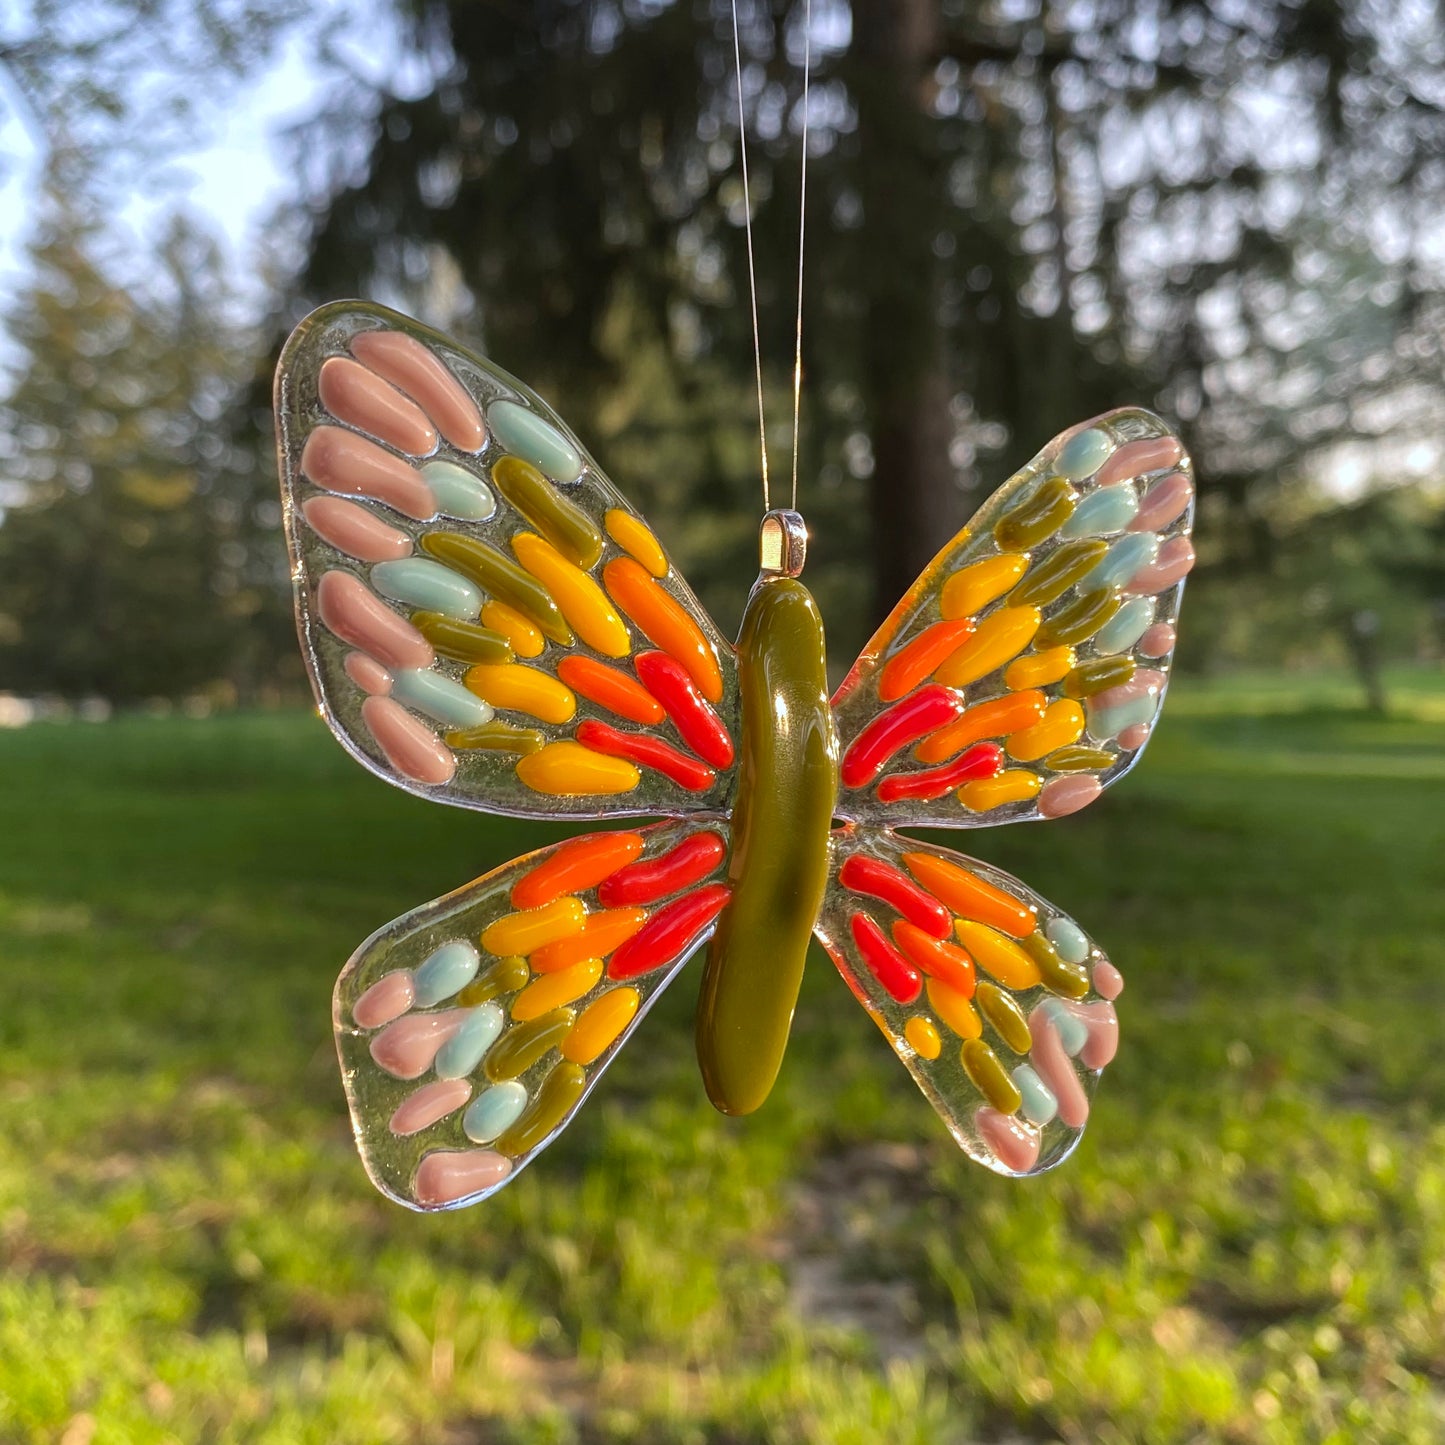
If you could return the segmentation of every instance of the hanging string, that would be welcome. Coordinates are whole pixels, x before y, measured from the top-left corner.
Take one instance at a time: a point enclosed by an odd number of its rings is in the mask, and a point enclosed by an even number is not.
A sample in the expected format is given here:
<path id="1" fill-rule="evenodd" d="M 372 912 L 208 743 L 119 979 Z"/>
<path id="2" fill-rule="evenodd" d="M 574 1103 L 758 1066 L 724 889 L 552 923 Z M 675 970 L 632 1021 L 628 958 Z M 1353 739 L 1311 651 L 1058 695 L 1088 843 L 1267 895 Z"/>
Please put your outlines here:
<path id="1" fill-rule="evenodd" d="M 806 183 L 808 156 L 809 93 L 811 46 L 811 0 L 806 0 L 804 24 L 804 53 L 803 76 L 799 228 L 793 393 L 791 508 L 797 510 L 802 369 L 802 328 L 804 249 L 806 214 Z"/>
<path id="2" fill-rule="evenodd" d="M 755 368 L 760 438 L 761 472 L 765 513 L 770 507 L 770 495 L 757 293 L 751 222 L 752 213 L 747 155 L 746 125 L 738 0 L 732 0 L 732 13 L 737 86 L 740 153 L 744 197 L 746 241 L 755 359 Z"/>
<path id="3" fill-rule="evenodd" d="M 747 151 L 746 120 L 738 0 L 731 0 L 737 87 L 740 154 L 745 214 L 745 230 L 759 425 L 761 473 L 765 511 L 770 510 L 770 488 L 756 276 L 752 229 L 752 211 Z M 797 509 L 802 371 L 802 318 L 806 217 L 806 192 L 811 54 L 811 0 L 805 0 L 799 228 L 793 381 L 793 408 L 790 507 Z"/>

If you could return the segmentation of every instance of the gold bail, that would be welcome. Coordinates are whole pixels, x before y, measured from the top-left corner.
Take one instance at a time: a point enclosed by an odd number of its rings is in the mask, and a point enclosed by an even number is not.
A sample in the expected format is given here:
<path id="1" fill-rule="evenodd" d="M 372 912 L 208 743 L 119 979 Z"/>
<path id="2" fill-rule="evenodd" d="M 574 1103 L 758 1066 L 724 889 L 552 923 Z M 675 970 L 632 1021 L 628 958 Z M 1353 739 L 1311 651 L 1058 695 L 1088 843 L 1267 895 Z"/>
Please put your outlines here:
<path id="1" fill-rule="evenodd" d="M 774 509 L 768 511 L 762 520 L 760 531 L 760 565 L 762 574 L 795 577 L 801 574 L 806 560 L 807 530 L 802 514 L 790 509 Z"/>

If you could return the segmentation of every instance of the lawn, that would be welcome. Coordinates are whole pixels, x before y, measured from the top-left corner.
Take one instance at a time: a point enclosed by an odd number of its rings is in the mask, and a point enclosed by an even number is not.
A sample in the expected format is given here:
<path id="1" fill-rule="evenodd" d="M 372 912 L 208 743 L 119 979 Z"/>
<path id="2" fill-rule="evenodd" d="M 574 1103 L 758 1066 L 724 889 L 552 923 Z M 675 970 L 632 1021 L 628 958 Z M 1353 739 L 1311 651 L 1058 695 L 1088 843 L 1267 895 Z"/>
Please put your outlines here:
<path id="1" fill-rule="evenodd" d="M 494 1201 L 441 1219 L 412 1216 L 373 1194 L 352 1151 L 329 1031 L 330 984 L 351 947 L 381 922 L 557 833 L 429 805 L 392 791 L 351 764 L 311 717 L 279 715 L 42 725 L 0 735 L 0 1101 L 0 1442 L 128 1442 L 727 1442 L 1308 1442 L 1441 1441 L 1445 1424 L 1445 686 L 1418 674 L 1397 679 L 1395 716 L 1352 712 L 1346 686 L 1261 681 L 1178 688 L 1149 757 L 1125 783 L 1080 817 L 966 840 L 1084 921 L 1125 971 L 1124 1042 L 1079 1153 L 1056 1173 L 1024 1185 L 998 1180 L 964 1161 L 820 953 L 810 969 L 779 1091 L 759 1116 L 727 1121 L 706 1105 L 692 1059 L 690 985 L 675 987 L 563 1140 Z"/>

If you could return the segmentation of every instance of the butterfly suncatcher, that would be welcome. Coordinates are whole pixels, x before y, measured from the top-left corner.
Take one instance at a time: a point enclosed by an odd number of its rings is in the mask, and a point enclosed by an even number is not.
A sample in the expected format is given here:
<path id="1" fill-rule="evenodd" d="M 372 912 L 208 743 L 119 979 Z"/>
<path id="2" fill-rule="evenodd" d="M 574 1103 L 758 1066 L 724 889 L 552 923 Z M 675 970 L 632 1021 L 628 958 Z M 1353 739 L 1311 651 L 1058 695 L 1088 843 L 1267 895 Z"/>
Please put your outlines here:
<path id="1" fill-rule="evenodd" d="M 815 935 L 962 1148 L 990 1170 L 1026 1176 L 1060 1163 L 1081 1138 L 1097 1079 L 1116 1051 L 1121 975 L 1079 925 L 998 868 L 896 833 L 897 827 L 974 827 L 1059 817 L 1082 809 L 1139 759 L 1167 687 L 1182 583 L 1192 564 L 1192 468 L 1176 435 L 1148 411 L 1120 409 L 1060 435 L 997 491 L 927 567 L 829 699 L 821 616 L 800 580 L 807 534 L 796 511 L 768 511 L 761 526 L 761 565 L 734 648 L 719 633 L 653 534 L 554 412 L 521 382 L 442 335 L 377 305 L 342 301 L 312 313 L 285 344 L 275 382 L 283 497 L 301 640 L 321 713 L 346 748 L 371 771 L 416 794 L 497 814 L 559 819 L 662 816 L 663 822 L 572 838 L 513 861 L 379 929 L 349 959 L 334 988 L 334 1027 L 355 1136 L 370 1177 L 393 1200 L 424 1211 L 462 1207 L 500 1189 L 562 1130 L 661 992 L 706 942 L 696 1033 L 702 1079 L 718 1109 L 744 1115 L 765 1101 L 783 1058 L 810 936 Z"/>

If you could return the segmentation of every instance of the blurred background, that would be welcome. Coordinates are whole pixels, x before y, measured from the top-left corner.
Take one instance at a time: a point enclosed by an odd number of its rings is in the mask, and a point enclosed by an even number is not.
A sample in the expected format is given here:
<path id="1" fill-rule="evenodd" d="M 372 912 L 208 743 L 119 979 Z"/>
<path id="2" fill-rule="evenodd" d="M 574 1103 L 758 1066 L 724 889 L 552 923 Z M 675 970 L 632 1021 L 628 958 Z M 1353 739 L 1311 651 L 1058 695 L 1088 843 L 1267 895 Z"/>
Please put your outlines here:
<path id="1" fill-rule="evenodd" d="M 1424 0 L 811 0 L 737 0 L 773 467 L 786 476 L 805 36 L 812 43 L 800 498 L 836 676 L 927 560 L 995 486 L 1068 423 L 1134 401 L 1177 423 L 1200 476 L 1199 548 L 1165 726 L 1136 774 L 1078 819 L 968 839 L 1095 932 L 1128 976 L 1123 1048 L 1079 1155 L 1049 1178 L 1013 1186 L 966 1165 L 819 954 L 778 1094 L 754 1120 L 712 1115 L 691 1064 L 690 985 L 675 989 L 569 1134 L 499 1198 L 459 1218 L 415 1220 L 372 1195 L 352 1152 L 328 1031 L 329 984 L 355 942 L 395 914 L 558 834 L 395 796 L 349 763 L 307 709 L 276 496 L 269 381 L 282 338 L 311 306 L 344 294 L 382 300 L 455 334 L 543 392 L 651 521 L 724 630 L 734 628 L 756 567 L 757 457 L 732 11 L 726 0 L 13 0 L 0 4 L 0 827 L 0 1441 L 375 1441 L 1437 1442 L 1445 1436 L 1445 508 L 1445 17 Z"/>

